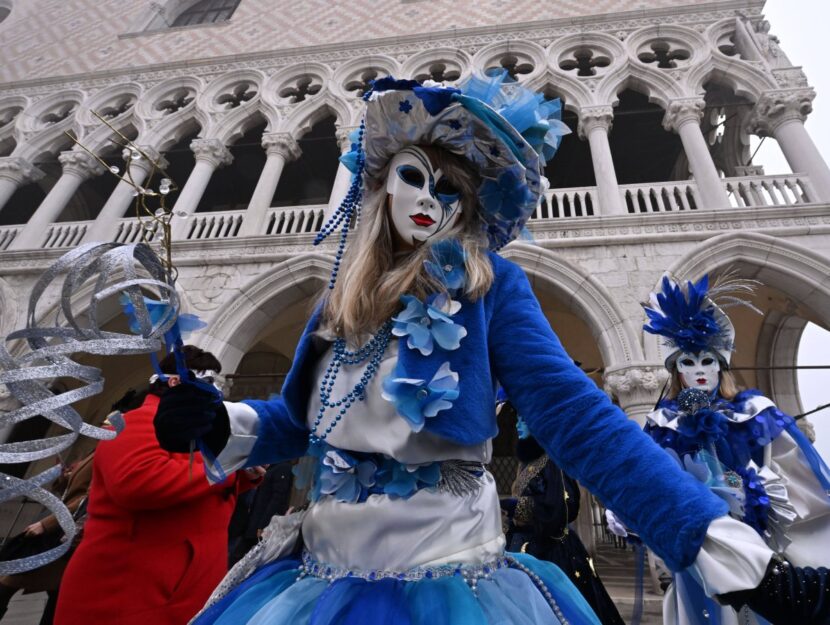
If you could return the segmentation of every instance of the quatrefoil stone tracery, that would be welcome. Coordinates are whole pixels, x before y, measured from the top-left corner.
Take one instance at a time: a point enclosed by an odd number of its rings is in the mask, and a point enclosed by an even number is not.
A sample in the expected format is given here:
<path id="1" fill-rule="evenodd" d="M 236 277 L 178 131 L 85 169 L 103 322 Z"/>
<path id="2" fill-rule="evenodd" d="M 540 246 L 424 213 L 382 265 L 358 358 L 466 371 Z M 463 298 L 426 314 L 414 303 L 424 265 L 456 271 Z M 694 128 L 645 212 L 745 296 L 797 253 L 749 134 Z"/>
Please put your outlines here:
<path id="1" fill-rule="evenodd" d="M 492 75 L 496 72 L 506 70 L 509 77 L 514 81 L 521 80 L 521 76 L 529 74 L 533 72 L 535 67 L 532 61 L 528 58 L 521 58 L 515 54 L 506 54 L 488 65 L 485 70 L 485 74 Z"/>
<path id="2" fill-rule="evenodd" d="M 436 82 L 453 82 L 459 79 L 461 75 L 460 68 L 450 66 L 444 62 L 437 62 L 431 64 L 423 70 L 415 74 L 414 78 L 419 81 L 432 80 Z"/>
<path id="3" fill-rule="evenodd" d="M 678 61 L 685 61 L 691 58 L 691 52 L 675 43 L 663 40 L 655 40 L 643 46 L 637 56 L 641 63 L 655 66 L 661 69 L 672 69 L 678 67 Z"/>
<path id="4" fill-rule="evenodd" d="M 44 126 L 48 126 L 60 123 L 73 114 L 77 108 L 77 103 L 73 102 L 65 102 L 55 107 L 54 107 L 40 117 L 40 121 Z"/>
<path id="5" fill-rule="evenodd" d="M 314 76 L 307 75 L 303 75 L 284 85 L 278 92 L 279 97 L 284 99 L 293 104 L 301 102 L 314 96 L 322 89 L 322 82 Z"/>
<path id="6" fill-rule="evenodd" d="M 159 101 L 155 106 L 155 110 L 160 112 L 164 115 L 170 115 L 179 111 L 190 105 L 195 99 L 195 92 L 187 88 L 181 88 L 174 91 L 164 98 Z"/>
<path id="7" fill-rule="evenodd" d="M 601 69 L 607 67 L 611 64 L 611 59 L 607 56 L 603 54 L 586 47 L 587 48 L 579 48 L 571 52 L 568 56 L 561 59 L 558 66 L 565 71 L 571 72 L 575 71 L 577 76 L 584 77 L 597 75 L 597 68 Z"/>
<path id="8" fill-rule="evenodd" d="M 371 82 L 376 79 L 377 79 L 380 74 L 380 70 L 373 68 L 368 68 L 360 72 L 352 78 L 348 80 L 344 83 L 344 87 L 347 92 L 352 92 L 358 97 L 362 97 L 363 94 L 371 88 Z"/>
<path id="9" fill-rule="evenodd" d="M 241 82 L 226 89 L 216 97 L 215 102 L 218 106 L 226 110 L 236 108 L 246 103 L 256 97 L 258 90 L 257 86 L 249 82 Z"/>

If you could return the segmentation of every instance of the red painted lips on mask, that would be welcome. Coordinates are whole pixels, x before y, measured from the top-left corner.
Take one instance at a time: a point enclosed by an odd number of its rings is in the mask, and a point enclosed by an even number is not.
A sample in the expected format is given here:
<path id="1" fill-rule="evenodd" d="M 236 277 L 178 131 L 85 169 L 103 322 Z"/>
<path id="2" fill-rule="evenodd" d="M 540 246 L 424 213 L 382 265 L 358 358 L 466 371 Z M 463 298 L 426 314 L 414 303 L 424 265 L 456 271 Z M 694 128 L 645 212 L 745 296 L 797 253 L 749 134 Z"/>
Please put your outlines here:
<path id="1" fill-rule="evenodd" d="M 425 214 L 419 213 L 420 214 L 410 215 L 410 219 L 417 225 L 423 227 L 428 227 L 434 224 L 435 222 L 432 218 Z"/>

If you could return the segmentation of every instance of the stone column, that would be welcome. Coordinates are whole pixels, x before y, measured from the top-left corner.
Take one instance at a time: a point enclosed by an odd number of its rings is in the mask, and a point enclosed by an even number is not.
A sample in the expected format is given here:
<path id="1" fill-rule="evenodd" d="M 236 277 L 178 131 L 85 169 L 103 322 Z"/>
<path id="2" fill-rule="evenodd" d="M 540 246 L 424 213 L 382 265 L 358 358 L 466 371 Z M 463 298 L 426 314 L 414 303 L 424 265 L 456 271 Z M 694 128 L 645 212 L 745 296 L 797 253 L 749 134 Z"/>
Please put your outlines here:
<path id="1" fill-rule="evenodd" d="M 604 387 L 606 392 L 617 398 L 620 406 L 632 420 L 636 421 L 641 426 L 645 424 L 646 416 L 652 411 L 669 376 L 668 372 L 662 363 L 636 363 L 606 369 L 604 376 Z"/>
<path id="2" fill-rule="evenodd" d="M 264 133 L 262 139 L 262 143 L 267 155 L 267 159 L 249 203 L 240 232 L 240 236 L 256 236 L 264 234 L 264 228 L 270 206 L 284 167 L 287 162 L 294 160 L 302 154 L 298 142 L 288 133 Z"/>
<path id="3" fill-rule="evenodd" d="M 58 218 L 81 184 L 88 178 L 99 175 L 104 171 L 103 166 L 91 155 L 83 151 L 65 151 L 60 154 L 58 159 L 62 166 L 62 172 L 61 176 L 11 245 L 9 249 L 37 249 L 43 244 L 48 227 Z"/>
<path id="4" fill-rule="evenodd" d="M 8 156 L 0 158 L 0 211 L 5 205 L 17 189 L 24 185 L 38 180 L 43 177 L 44 173 L 37 168 L 27 160 L 21 157 Z"/>
<path id="5" fill-rule="evenodd" d="M 351 183 L 352 172 L 341 163 L 339 163 L 336 175 L 325 214 L 325 221 L 331 216 L 345 197 L 347 193 Z M 351 148 L 351 142 L 349 135 L 358 127 L 354 126 L 342 126 L 337 129 L 336 134 L 341 155 L 349 152 Z"/>
<path id="6" fill-rule="evenodd" d="M 578 131 L 580 138 L 588 140 L 596 180 L 599 206 L 595 208 L 597 215 L 620 215 L 626 212 L 618 184 L 611 153 L 608 134 L 611 128 L 613 120 L 613 108 L 608 105 L 586 107 L 580 110 L 580 117 Z"/>
<path id="7" fill-rule="evenodd" d="M 793 91 L 773 91 L 762 93 L 747 123 L 748 131 L 761 136 L 771 136 L 776 139 L 793 173 L 807 174 L 818 197 L 810 199 L 830 203 L 830 170 L 804 127 L 804 122 L 807 116 L 812 110 L 812 103 L 815 93 L 812 89 L 800 89 Z"/>
<path id="8" fill-rule="evenodd" d="M 173 208 L 175 213 L 189 215 L 195 212 L 213 173 L 217 168 L 230 164 L 233 158 L 229 150 L 217 139 L 209 139 L 197 138 L 191 142 L 190 147 L 195 156 L 195 165 L 180 193 L 178 200 Z M 182 238 L 186 229 L 186 223 L 183 218 L 173 219 L 172 238 Z"/>
<path id="9" fill-rule="evenodd" d="M 696 183 L 701 204 L 699 208 L 710 209 L 730 208 L 730 204 L 722 181 L 716 168 L 700 126 L 706 102 L 701 98 L 690 98 L 671 101 L 666 111 L 663 123 L 665 129 L 679 133 L 694 178 Z"/>
<path id="10" fill-rule="evenodd" d="M 87 231 L 82 243 L 93 241 L 112 241 L 117 233 L 119 221 L 126 213 L 135 200 L 135 188 L 129 183 L 123 180 L 118 183 L 92 225 Z M 129 165 L 132 181 L 137 185 L 143 185 L 154 161 L 159 168 L 165 168 L 168 164 L 162 155 L 155 149 L 147 146 L 141 146 L 142 152 L 151 158 L 152 162 L 144 158 L 137 160 L 127 160 L 126 155 L 124 159 Z"/>

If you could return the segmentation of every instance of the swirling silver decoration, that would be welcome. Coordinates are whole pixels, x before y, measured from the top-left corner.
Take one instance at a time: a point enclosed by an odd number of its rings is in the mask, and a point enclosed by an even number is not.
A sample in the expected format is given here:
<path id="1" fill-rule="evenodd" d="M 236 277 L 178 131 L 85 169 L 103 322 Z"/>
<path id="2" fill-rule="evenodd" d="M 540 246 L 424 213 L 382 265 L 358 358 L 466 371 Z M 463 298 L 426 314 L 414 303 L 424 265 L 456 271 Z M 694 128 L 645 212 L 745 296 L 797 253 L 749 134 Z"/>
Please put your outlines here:
<path id="1" fill-rule="evenodd" d="M 37 440 L 0 444 L 0 464 L 25 463 L 49 457 L 70 447 L 81 435 L 101 440 L 113 439 L 125 425 L 119 414 L 110 417 L 114 431 L 86 424 L 71 404 L 100 393 L 105 382 L 99 368 L 82 365 L 72 360 L 72 354 L 119 355 L 154 353 L 161 348 L 163 335 L 174 325 L 178 317 L 179 299 L 160 260 L 147 244 L 90 243 L 80 246 L 61 257 L 37 281 L 30 296 L 26 328 L 11 333 L 0 346 L 0 381 L 22 405 L 14 411 L 0 415 L 0 427 L 9 427 L 36 416 L 42 416 L 68 430 L 67 434 Z M 13 574 L 37 568 L 62 556 L 69 548 L 75 533 L 75 523 L 69 511 L 59 498 L 42 488 L 61 474 L 61 467 L 57 466 L 24 480 L 0 472 L 0 503 L 24 496 L 39 502 L 54 514 L 66 538 L 59 546 L 34 556 L 0 562 L 0 575 Z M 122 293 L 132 302 L 141 335 L 104 331 L 98 325 L 98 307 L 103 300 Z M 37 304 L 44 293 L 60 274 L 65 274 L 54 326 L 37 328 Z M 144 301 L 143 287 L 170 304 L 163 318 L 153 323 Z M 78 379 L 85 385 L 56 395 L 42 382 L 62 377 Z M 93 281 L 86 312 L 87 323 L 82 326 L 72 308 L 83 296 L 82 287 Z M 17 339 L 26 341 L 29 351 L 18 357 L 12 357 L 5 343 Z"/>

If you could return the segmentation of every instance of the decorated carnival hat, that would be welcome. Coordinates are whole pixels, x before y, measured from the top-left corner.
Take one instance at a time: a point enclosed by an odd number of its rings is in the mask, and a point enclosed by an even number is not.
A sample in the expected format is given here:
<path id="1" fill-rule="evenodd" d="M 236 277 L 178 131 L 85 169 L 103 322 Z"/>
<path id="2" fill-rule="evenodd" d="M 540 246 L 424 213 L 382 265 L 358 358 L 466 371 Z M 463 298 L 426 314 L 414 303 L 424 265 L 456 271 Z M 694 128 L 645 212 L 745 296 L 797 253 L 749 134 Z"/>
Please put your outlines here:
<path id="1" fill-rule="evenodd" d="M 681 352 L 696 353 L 710 351 L 716 354 L 724 368 L 728 368 L 734 348 L 735 328 L 723 309 L 735 305 L 744 305 L 760 313 L 758 309 L 742 296 L 751 295 L 757 285 L 757 281 L 740 279 L 727 272 L 710 287 L 708 274 L 704 276 L 696 283 L 689 281 L 682 285 L 667 276 L 663 277 L 660 292 L 650 294 L 649 304 L 642 304 L 650 321 L 643 326 L 646 332 L 664 337 L 664 343 L 670 351 L 664 363 L 670 370 Z"/>
<path id="2" fill-rule="evenodd" d="M 506 71 L 485 79 L 473 77 L 457 88 L 389 77 L 377 80 L 365 95 L 366 111 L 360 126 L 352 136 L 352 149 L 340 159 L 353 173 L 352 183 L 345 199 L 319 232 L 315 244 L 340 229 L 340 243 L 330 284 L 333 288 L 352 218 L 359 213 L 365 185 L 381 182 L 390 160 L 405 147 L 416 145 L 438 146 L 467 159 L 481 178 L 478 194 L 479 211 L 490 248 L 496 251 L 518 236 L 530 216 L 539 204 L 547 187 L 547 182 L 542 173 L 545 162 L 554 155 L 562 136 L 570 132 L 562 121 L 560 100 L 550 100 L 515 83 L 505 83 Z"/>

